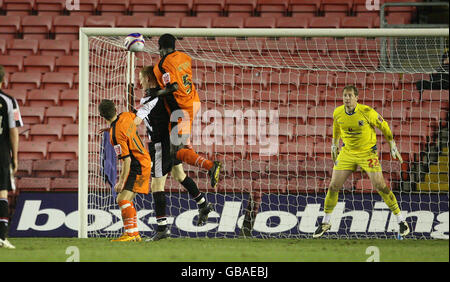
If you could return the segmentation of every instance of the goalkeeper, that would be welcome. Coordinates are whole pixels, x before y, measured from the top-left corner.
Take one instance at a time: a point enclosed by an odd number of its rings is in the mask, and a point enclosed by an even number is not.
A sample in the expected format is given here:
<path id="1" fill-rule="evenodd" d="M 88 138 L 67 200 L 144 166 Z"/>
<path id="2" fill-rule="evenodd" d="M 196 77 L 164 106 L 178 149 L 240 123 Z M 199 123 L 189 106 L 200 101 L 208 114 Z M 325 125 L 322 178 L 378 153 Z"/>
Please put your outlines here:
<path id="1" fill-rule="evenodd" d="M 343 88 L 343 99 L 344 105 L 338 107 L 334 110 L 333 117 L 333 129 L 332 156 L 334 163 L 333 173 L 326 196 L 324 206 L 325 215 L 322 222 L 314 233 L 312 238 L 318 238 L 331 228 L 330 220 L 332 212 L 337 203 L 339 190 L 343 185 L 347 179 L 356 169 L 358 165 L 366 172 L 373 186 L 396 217 L 399 227 L 399 235 L 404 236 L 410 232 L 408 225 L 403 218 L 395 196 L 391 190 L 387 187 L 383 175 L 377 152 L 375 127 L 381 130 L 384 136 L 389 143 L 392 157 L 402 162 L 402 158 L 397 148 L 391 131 L 388 124 L 375 110 L 368 106 L 357 103 L 358 99 L 358 91 L 355 86 L 350 85 Z M 342 138 L 344 144 L 341 151 L 338 152 L 339 141 Z"/>

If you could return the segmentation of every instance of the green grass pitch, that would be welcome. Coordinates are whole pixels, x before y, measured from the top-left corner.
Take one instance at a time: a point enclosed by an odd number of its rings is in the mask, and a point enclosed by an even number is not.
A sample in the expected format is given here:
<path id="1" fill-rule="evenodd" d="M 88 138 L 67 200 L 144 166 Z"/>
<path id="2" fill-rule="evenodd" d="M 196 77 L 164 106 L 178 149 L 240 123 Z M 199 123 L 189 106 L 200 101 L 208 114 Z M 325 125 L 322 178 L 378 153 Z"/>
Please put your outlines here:
<path id="1" fill-rule="evenodd" d="M 9 238 L 10 242 L 16 246 L 16 250 L 0 249 L 0 262 L 63 262 L 74 257 L 74 249 L 77 251 L 81 262 L 119 262 L 123 261 L 148 262 L 364 262 L 376 255 L 380 262 L 449 262 L 449 240 L 420 240 L 366 239 L 358 240 L 310 239 L 207 239 L 171 238 L 156 242 L 111 242 L 105 238 L 91 238 L 87 239 L 69 238 Z M 372 250 L 376 247 L 376 253 Z"/>

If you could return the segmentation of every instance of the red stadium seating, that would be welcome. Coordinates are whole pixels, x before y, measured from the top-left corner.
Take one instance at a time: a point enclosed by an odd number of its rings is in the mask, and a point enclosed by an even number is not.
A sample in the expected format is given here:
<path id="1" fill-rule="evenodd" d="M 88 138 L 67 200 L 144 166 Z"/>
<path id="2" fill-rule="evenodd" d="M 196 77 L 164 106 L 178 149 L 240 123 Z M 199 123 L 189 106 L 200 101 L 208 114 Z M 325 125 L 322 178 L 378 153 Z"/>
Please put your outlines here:
<path id="1" fill-rule="evenodd" d="M 242 17 L 215 17 L 214 19 L 213 17 L 212 27 L 215 28 L 243 28 L 244 26 L 244 18 Z"/>
<path id="2" fill-rule="evenodd" d="M 71 89 L 74 83 L 74 75 L 71 73 L 44 73 L 42 77 L 42 85 L 43 89 L 57 88 L 60 89 Z"/>
<path id="3" fill-rule="evenodd" d="M 0 38 L 7 39 L 11 39 L 16 37 L 21 30 L 21 20 L 20 16 L 14 15 L 10 16 L 0 16 L 0 28 L 2 31 L 0 35 Z"/>
<path id="4" fill-rule="evenodd" d="M 21 107 L 20 110 L 22 118 L 24 124 L 33 124 L 42 123 L 44 122 L 45 110 L 47 110 L 43 107 L 37 106 L 39 107 L 30 107 L 26 106 L 28 107 Z"/>
<path id="5" fill-rule="evenodd" d="M 41 74 L 39 73 L 13 73 L 10 78 L 9 81 L 10 84 L 10 88 L 14 89 L 15 88 L 20 88 L 31 89 L 40 88 L 41 84 Z"/>
<path id="6" fill-rule="evenodd" d="M 224 13 L 225 1 L 227 0 L 194 0 L 193 4 L 193 8 L 192 8 L 195 15 L 199 16 L 203 16 L 218 17 L 223 15 Z"/>
<path id="7" fill-rule="evenodd" d="M 41 191 L 49 191 L 51 186 L 51 178 L 47 177 L 40 178 L 32 177 L 24 177 L 17 180 L 17 189 L 20 191 L 34 191 L 32 192 Z"/>
<path id="8" fill-rule="evenodd" d="M 55 16 L 53 23 L 53 30 L 55 34 L 55 39 L 59 40 L 63 39 L 64 40 L 74 40 L 78 39 L 79 28 L 84 26 L 84 16 L 80 15 L 71 15 L 69 16 Z"/>
<path id="9" fill-rule="evenodd" d="M 28 141 L 24 141 L 20 143 L 18 155 L 19 160 L 30 159 L 36 160 L 39 159 L 45 159 L 47 156 L 47 146 L 48 146 L 46 141 L 42 142 Z"/>
<path id="10" fill-rule="evenodd" d="M 262 17 L 283 17 L 287 15 L 288 9 L 288 2 L 290 1 L 268 0 L 257 0 L 256 9 L 256 13 L 258 14 Z"/>
<path id="11" fill-rule="evenodd" d="M 35 3 L 35 0 L 4 0 L 4 5 L 3 9 L 5 10 L 7 15 L 29 15 L 34 7 Z"/>
<path id="12" fill-rule="evenodd" d="M 38 73 L 53 72 L 55 69 L 55 56 L 45 55 L 38 55 L 34 56 L 26 56 L 23 62 L 24 66 L 24 71 L 27 72 L 40 72 Z"/>
<path id="13" fill-rule="evenodd" d="M 328 15 L 330 16 L 322 17 L 314 17 L 310 18 L 309 25 L 310 28 L 339 28 L 341 23 L 341 17 L 336 15 Z"/>
<path id="14" fill-rule="evenodd" d="M 5 72 L 21 72 L 23 68 L 23 56 L 13 55 L 8 56 L 6 55 L 1 55 L 0 58 L 0 65 L 4 66 Z"/>
<path id="15" fill-rule="evenodd" d="M 347 17 L 343 17 L 341 20 L 341 27 L 344 28 L 372 28 L 374 25 L 373 18 L 366 16 L 356 17 L 351 16 Z"/>
<path id="16" fill-rule="evenodd" d="M 74 9 L 70 10 L 70 16 L 76 15 L 81 16 L 79 15 L 85 16 L 94 15 L 96 12 L 98 4 L 98 0 L 79 0 L 79 7 L 76 8 L 78 9 Z"/>
<path id="17" fill-rule="evenodd" d="M 225 5 L 225 14 L 229 16 L 244 16 L 246 17 L 253 16 L 255 12 L 256 6 L 256 0 L 226 0 Z"/>
<path id="18" fill-rule="evenodd" d="M 42 40 L 39 40 L 39 51 L 40 55 L 50 55 L 60 57 L 58 56 L 70 55 L 71 49 L 71 42 L 67 40 L 57 40 L 46 39 Z"/>
<path id="19" fill-rule="evenodd" d="M 97 16 L 86 16 L 84 27 L 114 27 L 115 25 L 115 17 L 111 15 L 103 16 L 99 16 L 95 15 Z"/>
<path id="20" fill-rule="evenodd" d="M 98 3 L 97 7 L 97 11 L 101 13 L 103 15 L 124 15 L 127 13 L 129 6 L 129 0 L 99 0 Z"/>
<path id="21" fill-rule="evenodd" d="M 138 15 L 128 16 L 123 15 L 117 16 L 116 17 L 116 27 L 133 27 L 146 28 L 148 25 L 149 19 L 152 18 L 147 15 L 136 14 Z"/>
<path id="22" fill-rule="evenodd" d="M 79 94 L 77 89 L 63 89 L 60 94 L 60 105 L 63 106 L 77 107 L 78 106 Z"/>
<path id="23" fill-rule="evenodd" d="M 334 15 L 338 15 L 342 17 L 344 17 L 351 14 L 353 2 L 353 0 L 321 0 L 321 4 L 320 9 L 324 14 L 325 16 Z"/>
<path id="24" fill-rule="evenodd" d="M 49 159 L 66 159 L 64 160 L 77 159 L 78 157 L 78 143 L 76 142 L 54 141 L 56 142 L 50 142 L 48 148 L 48 155 Z"/>
<path id="25" fill-rule="evenodd" d="M 60 141 L 62 137 L 62 125 L 54 124 L 35 124 L 31 126 L 29 136 L 30 134 L 30 141 L 36 141 L 40 142 L 51 141 Z"/>
<path id="26" fill-rule="evenodd" d="M 163 12 L 165 16 L 187 16 L 191 15 L 191 13 L 193 6 L 193 0 L 162 0 L 161 7 L 161 12 Z"/>
<path id="27" fill-rule="evenodd" d="M 249 17 L 244 20 L 244 27 L 247 28 L 275 28 L 276 26 L 276 20 L 275 18 L 267 17 Z"/>
<path id="28" fill-rule="evenodd" d="M 65 160 L 34 160 L 33 163 L 33 176 L 41 178 L 44 177 L 48 177 L 52 178 L 57 177 L 64 177 L 65 175 L 65 166 L 66 168 Z"/>
<path id="29" fill-rule="evenodd" d="M 38 50 L 38 40 L 32 39 L 13 39 L 8 41 L 8 43 L 7 47 L 9 55 L 21 55 L 23 56 L 36 55 Z"/>
<path id="30" fill-rule="evenodd" d="M 39 89 L 34 89 L 29 91 L 27 96 L 28 106 L 35 107 L 43 107 L 58 106 L 59 104 L 59 89 L 45 89 L 47 90 Z"/>
<path id="31" fill-rule="evenodd" d="M 6 40 L 1 38 L 0 39 L 0 54 L 5 55 L 6 53 Z"/>
<path id="32" fill-rule="evenodd" d="M 320 10 L 320 0 L 290 0 L 289 3 L 288 9 L 289 13 L 291 13 L 293 17 L 304 17 L 305 15 L 312 16 L 317 16 Z"/>
<path id="33" fill-rule="evenodd" d="M 315 176 L 310 176 L 306 175 L 305 177 L 296 177 L 288 180 L 286 185 L 288 193 L 292 194 L 295 193 L 314 193 L 323 192 L 325 189 L 325 184 L 324 186 L 323 180 Z"/>
<path id="34" fill-rule="evenodd" d="M 52 22 L 53 20 L 51 16 L 36 16 L 24 16 L 21 23 L 23 35 L 23 39 L 48 39 L 52 30 Z"/>
<path id="35" fill-rule="evenodd" d="M 210 28 L 212 25 L 212 19 L 208 17 L 200 16 L 202 17 L 185 17 L 181 18 L 180 27 L 185 28 Z"/>
<path id="36" fill-rule="evenodd" d="M 309 23 L 310 17 L 281 17 L 277 18 L 276 23 L 276 27 L 279 28 L 307 28 L 309 27 Z"/>
<path id="37" fill-rule="evenodd" d="M 79 60 L 78 56 L 60 56 L 56 59 L 55 63 L 56 71 L 60 73 L 66 73 L 64 72 L 73 73 L 77 73 L 78 71 Z"/>
<path id="38" fill-rule="evenodd" d="M 16 174 L 15 175 L 15 176 L 20 178 L 25 177 L 31 177 L 32 175 L 32 168 L 34 160 L 28 159 L 30 160 L 20 160 L 18 163 L 18 169 Z"/>
<path id="39" fill-rule="evenodd" d="M 66 1 L 64 0 L 35 0 L 35 10 L 37 11 L 38 15 L 60 15 L 62 14 L 64 10 L 66 5 Z"/>
<path id="40" fill-rule="evenodd" d="M 78 159 L 74 159 L 72 160 L 66 160 L 66 177 L 73 178 L 77 178 L 78 176 Z"/>
<path id="41" fill-rule="evenodd" d="M 48 107 L 45 113 L 45 123 L 52 124 L 65 124 L 76 123 L 77 120 L 78 110 L 76 107 L 64 107 L 61 106 L 57 107 Z"/>
<path id="42" fill-rule="evenodd" d="M 77 191 L 78 189 L 78 178 L 69 178 L 65 177 L 63 178 L 58 178 L 52 179 L 51 184 L 50 191 Z"/>
<path id="43" fill-rule="evenodd" d="M 134 15 L 142 13 L 144 13 L 151 16 L 153 15 L 157 15 L 161 9 L 161 4 L 162 0 L 129 0 L 129 11 Z"/>
<path id="44" fill-rule="evenodd" d="M 180 26 L 180 18 L 178 17 L 170 17 L 158 16 L 154 16 L 156 17 L 151 17 L 149 21 L 148 27 L 160 27 L 175 28 L 179 28 Z"/>
<path id="45" fill-rule="evenodd" d="M 62 134 L 64 141 L 78 142 L 78 133 L 79 125 L 77 124 L 65 124 L 63 128 Z"/>

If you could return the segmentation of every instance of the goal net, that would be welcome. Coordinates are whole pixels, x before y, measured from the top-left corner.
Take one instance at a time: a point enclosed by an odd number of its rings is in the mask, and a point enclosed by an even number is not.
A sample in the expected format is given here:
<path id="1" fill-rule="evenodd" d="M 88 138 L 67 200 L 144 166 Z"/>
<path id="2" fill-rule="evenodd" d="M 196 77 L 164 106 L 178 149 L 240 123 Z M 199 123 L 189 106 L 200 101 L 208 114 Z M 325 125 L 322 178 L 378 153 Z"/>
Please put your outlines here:
<path id="1" fill-rule="evenodd" d="M 157 40 L 164 33 L 171 33 L 177 37 L 176 48 L 192 56 L 193 81 L 201 99 L 201 108 L 194 120 L 192 143 L 195 150 L 209 159 L 222 161 L 224 170 L 216 192 L 212 189 L 206 171 L 184 164 L 184 169 L 215 207 L 205 226 L 194 226 L 195 218 L 198 214 L 197 205 L 184 188 L 169 175 L 165 186 L 168 219 L 173 237 L 197 237 L 230 238 L 249 236 L 260 238 L 306 238 L 311 236 L 321 219 L 327 186 L 330 181 L 333 165 L 331 157 L 332 119 L 333 110 L 342 104 L 342 87 L 353 83 L 359 90 L 359 103 L 371 106 L 388 121 L 404 161 L 403 165 L 391 158 L 388 145 L 378 129 L 377 146 L 385 180 L 396 196 L 402 211 L 412 230 L 411 238 L 448 238 L 448 60 L 446 66 L 442 56 L 448 48 L 448 30 L 376 30 L 340 29 L 327 30 L 169 29 L 95 29 L 83 28 L 80 32 L 80 164 L 79 171 L 80 237 L 114 237 L 123 233 L 120 211 L 115 199 L 115 194 L 102 176 L 102 136 L 97 132 L 108 125 L 98 115 L 97 105 L 104 98 L 115 100 L 119 112 L 126 111 L 132 103 L 137 107 L 143 94 L 137 75 L 142 66 L 156 64 L 159 58 Z M 398 229 L 397 222 L 364 173 L 357 169 L 344 185 L 331 220 L 332 228 L 326 235 L 331 238 L 394 238 Z M 149 236 L 157 229 L 152 193 L 135 198 L 140 233 Z M 127 52 L 123 45 L 125 35 L 137 32 L 145 35 L 145 51 L 136 53 Z M 447 84 L 447 91 L 436 86 L 418 91 L 418 81 L 429 80 L 438 70 Z M 141 125 L 138 130 L 146 144 L 145 126 Z"/>

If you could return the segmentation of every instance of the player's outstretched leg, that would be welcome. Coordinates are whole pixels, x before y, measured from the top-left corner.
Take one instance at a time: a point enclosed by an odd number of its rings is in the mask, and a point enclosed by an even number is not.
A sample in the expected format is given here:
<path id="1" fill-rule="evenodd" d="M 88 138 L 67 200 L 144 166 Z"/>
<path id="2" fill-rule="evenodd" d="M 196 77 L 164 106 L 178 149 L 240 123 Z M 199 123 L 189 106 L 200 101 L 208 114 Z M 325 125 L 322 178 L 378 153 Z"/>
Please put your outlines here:
<path id="1" fill-rule="evenodd" d="M 209 177 L 210 175 L 211 185 L 214 189 L 215 188 L 219 180 L 220 173 L 222 166 L 222 164 L 218 161 L 214 161 L 213 166 L 208 172 Z"/>
<path id="2" fill-rule="evenodd" d="M 202 226 L 206 224 L 208 217 L 209 213 L 214 210 L 213 206 L 211 203 L 207 203 L 205 207 L 199 209 L 199 214 L 198 219 L 197 226 Z"/>
<path id="3" fill-rule="evenodd" d="M 327 223 L 321 223 L 316 230 L 313 235 L 313 238 L 318 238 L 320 237 L 331 228 L 331 224 Z"/>

